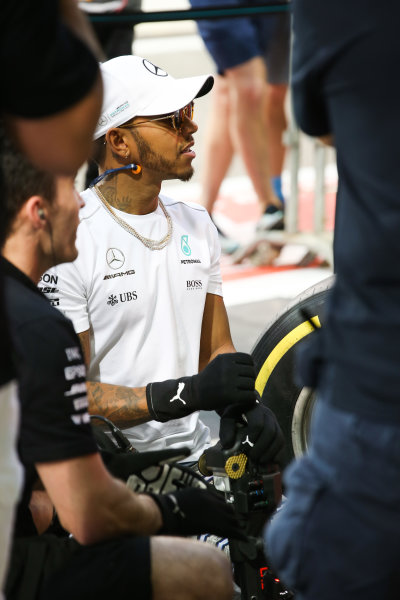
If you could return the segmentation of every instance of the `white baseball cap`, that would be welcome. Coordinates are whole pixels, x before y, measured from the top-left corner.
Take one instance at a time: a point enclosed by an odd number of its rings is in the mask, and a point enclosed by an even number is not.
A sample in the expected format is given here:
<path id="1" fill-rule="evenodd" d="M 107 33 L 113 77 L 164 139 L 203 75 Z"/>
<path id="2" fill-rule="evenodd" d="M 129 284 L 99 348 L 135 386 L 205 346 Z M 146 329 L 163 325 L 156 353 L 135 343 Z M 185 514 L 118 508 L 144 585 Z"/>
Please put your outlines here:
<path id="1" fill-rule="evenodd" d="M 100 65 L 103 80 L 104 94 L 101 115 L 94 134 L 95 140 L 104 135 L 110 128 L 120 126 L 136 116 L 151 116 L 171 114 L 190 103 L 193 99 L 207 94 L 213 88 L 214 78 L 211 74 L 207 75 L 175 79 L 164 70 L 148 60 L 138 56 L 128 55 L 114 58 Z"/>

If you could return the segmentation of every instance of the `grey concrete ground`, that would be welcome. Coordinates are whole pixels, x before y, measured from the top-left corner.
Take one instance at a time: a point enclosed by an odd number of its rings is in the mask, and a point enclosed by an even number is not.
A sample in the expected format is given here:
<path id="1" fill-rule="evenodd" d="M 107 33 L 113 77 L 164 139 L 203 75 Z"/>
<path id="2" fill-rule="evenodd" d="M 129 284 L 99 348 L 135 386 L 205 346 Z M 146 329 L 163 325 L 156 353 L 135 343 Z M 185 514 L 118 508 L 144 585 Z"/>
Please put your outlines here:
<path id="1" fill-rule="evenodd" d="M 273 299 L 228 307 L 227 310 L 231 328 L 232 339 L 237 350 L 245 352 L 251 352 L 258 339 L 265 330 L 267 326 L 284 307 L 289 302 L 288 299 L 277 298 Z"/>

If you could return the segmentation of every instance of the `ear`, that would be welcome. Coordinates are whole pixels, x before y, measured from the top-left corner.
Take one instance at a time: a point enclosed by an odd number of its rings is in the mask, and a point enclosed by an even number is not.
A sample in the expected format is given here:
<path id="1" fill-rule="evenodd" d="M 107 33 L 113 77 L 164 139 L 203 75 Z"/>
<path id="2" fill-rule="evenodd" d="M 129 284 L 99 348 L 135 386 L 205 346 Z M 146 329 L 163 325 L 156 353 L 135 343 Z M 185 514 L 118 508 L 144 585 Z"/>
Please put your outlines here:
<path id="1" fill-rule="evenodd" d="M 29 221 L 34 229 L 42 229 L 46 226 L 47 222 L 47 209 L 46 204 L 44 200 L 41 196 L 31 196 L 24 205 L 21 210 Z"/>
<path id="2" fill-rule="evenodd" d="M 124 160 L 130 152 L 130 148 L 129 143 L 130 141 L 128 131 L 118 128 L 112 128 L 106 132 L 106 143 L 113 155 L 117 155 Z"/>

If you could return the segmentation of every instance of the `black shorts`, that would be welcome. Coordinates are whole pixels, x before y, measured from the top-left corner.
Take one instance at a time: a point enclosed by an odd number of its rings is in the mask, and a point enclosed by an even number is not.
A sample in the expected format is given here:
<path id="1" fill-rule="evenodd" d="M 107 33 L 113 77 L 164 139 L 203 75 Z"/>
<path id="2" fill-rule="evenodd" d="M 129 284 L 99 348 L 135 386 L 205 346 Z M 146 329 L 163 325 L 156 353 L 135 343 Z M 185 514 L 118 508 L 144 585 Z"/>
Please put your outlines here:
<path id="1" fill-rule="evenodd" d="M 76 541 L 70 538 L 61 538 L 51 535 L 44 535 L 34 538 L 21 538 L 14 541 L 5 591 L 7 600 L 112 600 L 125 599 L 130 596 L 138 600 L 152 600 L 151 578 L 150 539 L 146 537 L 128 537 L 88 546 L 79 545 Z"/>

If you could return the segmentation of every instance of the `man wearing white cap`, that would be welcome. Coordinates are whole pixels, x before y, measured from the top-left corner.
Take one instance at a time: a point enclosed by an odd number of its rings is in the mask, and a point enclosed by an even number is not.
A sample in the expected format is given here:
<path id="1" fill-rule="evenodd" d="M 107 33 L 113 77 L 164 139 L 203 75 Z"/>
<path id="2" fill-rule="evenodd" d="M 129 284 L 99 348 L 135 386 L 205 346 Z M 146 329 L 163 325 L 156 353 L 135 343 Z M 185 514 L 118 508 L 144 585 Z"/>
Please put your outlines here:
<path id="1" fill-rule="evenodd" d="M 73 322 L 82 343 L 88 367 L 90 412 L 108 417 L 121 426 L 132 444 L 137 450 L 190 447 L 192 460 L 196 460 L 210 442 L 209 430 L 199 419 L 198 410 L 223 410 L 232 403 L 249 416 L 249 436 L 254 446 L 251 451 L 266 456 L 271 443 L 281 436 L 274 419 L 255 401 L 253 360 L 247 354 L 235 353 L 221 291 L 220 250 L 217 232 L 206 210 L 199 205 L 170 199 L 160 194 L 161 182 L 168 179 L 189 180 L 193 173 L 193 135 L 198 129 L 193 120 L 194 99 L 211 91 L 213 80 L 211 75 L 177 79 L 147 60 L 136 56 L 121 56 L 101 65 L 105 91 L 102 113 L 95 133 L 97 162 L 101 173 L 83 194 L 86 206 L 81 210 L 77 244 L 80 253 L 74 264 L 59 266 L 42 279 L 42 289 Z M 227 443 L 233 442 L 230 430 Z"/>

